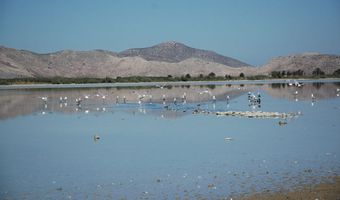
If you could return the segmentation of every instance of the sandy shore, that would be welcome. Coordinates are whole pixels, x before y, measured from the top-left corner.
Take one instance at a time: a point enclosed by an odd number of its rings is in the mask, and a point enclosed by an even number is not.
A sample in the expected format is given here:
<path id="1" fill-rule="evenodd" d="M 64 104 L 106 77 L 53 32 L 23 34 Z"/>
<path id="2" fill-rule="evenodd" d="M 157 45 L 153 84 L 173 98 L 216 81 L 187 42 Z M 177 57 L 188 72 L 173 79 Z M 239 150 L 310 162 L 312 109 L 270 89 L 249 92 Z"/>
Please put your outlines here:
<path id="1" fill-rule="evenodd" d="M 183 85 L 214 85 L 237 84 L 261 84 L 282 83 L 286 83 L 293 79 L 268 79 L 264 80 L 241 80 L 219 81 L 202 81 L 168 82 L 140 82 L 118 83 L 100 83 L 78 84 L 24 84 L 4 85 L 0 85 L 0 90 L 17 89 L 43 89 L 64 88 L 99 88 L 122 87 L 128 87 L 151 86 L 149 87 L 158 86 L 162 86 L 166 85 L 170 86 Z M 302 83 L 315 82 L 340 82 L 340 78 L 328 78 L 326 79 L 298 79 L 298 81 Z"/>
<path id="2" fill-rule="evenodd" d="M 240 198 L 243 200 L 285 200 L 289 199 L 304 200 L 340 200 L 340 178 L 339 176 L 334 178 L 332 182 L 328 183 L 324 183 L 316 185 L 312 185 L 304 187 L 301 189 L 295 189 L 291 191 L 282 191 L 271 193 L 273 192 L 258 193 L 247 196 Z"/>

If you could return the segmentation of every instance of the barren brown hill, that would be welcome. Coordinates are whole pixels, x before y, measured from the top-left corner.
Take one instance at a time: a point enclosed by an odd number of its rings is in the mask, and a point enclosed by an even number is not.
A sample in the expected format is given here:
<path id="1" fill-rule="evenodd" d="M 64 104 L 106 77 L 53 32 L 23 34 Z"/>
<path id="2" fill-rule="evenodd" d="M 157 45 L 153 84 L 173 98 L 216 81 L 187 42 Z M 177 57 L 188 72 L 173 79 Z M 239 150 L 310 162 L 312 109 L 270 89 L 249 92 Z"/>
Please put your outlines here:
<path id="1" fill-rule="evenodd" d="M 314 53 L 304 53 L 302 54 L 298 54 L 286 56 L 282 56 L 274 58 L 267 64 L 261 67 L 261 73 L 268 74 L 273 71 L 291 71 L 302 70 L 306 76 L 312 75 L 312 73 L 316 68 L 320 68 L 324 72 L 327 74 L 333 74 L 334 70 L 340 69 L 340 55 L 333 55 Z"/>
<path id="2" fill-rule="evenodd" d="M 114 78 L 118 77 L 141 76 L 166 76 L 170 75 L 178 77 L 188 74 L 192 76 L 207 75 L 212 72 L 219 76 L 231 75 L 232 76 L 238 76 L 242 71 L 246 76 L 259 75 L 267 75 L 274 71 L 295 71 L 299 69 L 303 70 L 306 75 L 310 75 L 314 69 L 319 68 L 328 74 L 332 74 L 335 70 L 340 69 L 340 56 L 334 55 L 310 54 L 305 54 L 274 58 L 266 65 L 259 68 L 253 67 L 245 63 L 238 60 L 220 55 L 214 52 L 192 48 L 180 43 L 174 42 L 168 42 L 146 48 L 131 49 L 118 53 L 103 50 L 79 51 L 66 50 L 53 53 L 43 54 L 39 54 L 24 50 L 18 50 L 0 46 L 0 78 L 5 79 L 9 78 L 32 77 L 66 77 L 79 78 L 83 77 L 102 78 L 109 77 Z"/>
<path id="3" fill-rule="evenodd" d="M 131 57 L 138 56 L 143 58 L 149 61 L 160 61 L 167 62 L 176 63 L 192 58 L 196 58 L 201 59 L 205 61 L 217 63 L 228 66 L 233 67 L 240 67 L 251 66 L 248 64 L 232 58 L 220 55 L 214 52 L 205 50 L 197 49 L 189 47 L 181 43 L 172 41 L 156 45 L 151 47 L 143 48 L 139 48 L 129 49 L 119 53 L 118 55 L 121 57 Z"/>
<path id="4" fill-rule="evenodd" d="M 188 74 L 195 76 L 202 74 L 207 75 L 212 72 L 218 75 L 223 76 L 227 74 L 234 75 L 239 75 L 241 70 L 251 68 L 250 65 L 234 59 L 217 54 L 213 52 L 191 48 L 179 43 L 173 42 L 168 42 L 144 49 L 132 50 L 132 49 L 124 51 L 118 54 L 113 52 L 100 50 L 86 51 L 76 51 L 66 50 L 58 52 L 46 54 L 38 54 L 30 51 L 11 49 L 13 48 L 0 47 L 0 78 L 35 77 L 94 77 L 99 78 L 110 77 L 114 78 L 118 76 L 124 77 L 133 76 L 180 76 Z"/>

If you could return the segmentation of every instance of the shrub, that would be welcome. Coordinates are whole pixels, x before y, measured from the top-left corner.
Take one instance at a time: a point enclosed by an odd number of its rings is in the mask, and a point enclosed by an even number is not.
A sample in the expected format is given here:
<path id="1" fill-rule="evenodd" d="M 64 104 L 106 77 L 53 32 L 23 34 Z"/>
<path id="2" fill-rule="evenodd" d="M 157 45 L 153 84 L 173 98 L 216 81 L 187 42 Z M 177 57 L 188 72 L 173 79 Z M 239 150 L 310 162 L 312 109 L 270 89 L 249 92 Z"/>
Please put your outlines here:
<path id="1" fill-rule="evenodd" d="M 311 73 L 315 76 L 320 76 L 325 75 L 325 71 L 324 73 L 320 68 L 317 68 Z"/>
<path id="2" fill-rule="evenodd" d="M 340 69 L 338 69 L 334 71 L 333 74 L 335 76 L 340 77 Z"/>
<path id="3" fill-rule="evenodd" d="M 210 78 L 214 78 L 216 76 L 214 72 L 212 72 L 208 74 L 209 79 Z"/>

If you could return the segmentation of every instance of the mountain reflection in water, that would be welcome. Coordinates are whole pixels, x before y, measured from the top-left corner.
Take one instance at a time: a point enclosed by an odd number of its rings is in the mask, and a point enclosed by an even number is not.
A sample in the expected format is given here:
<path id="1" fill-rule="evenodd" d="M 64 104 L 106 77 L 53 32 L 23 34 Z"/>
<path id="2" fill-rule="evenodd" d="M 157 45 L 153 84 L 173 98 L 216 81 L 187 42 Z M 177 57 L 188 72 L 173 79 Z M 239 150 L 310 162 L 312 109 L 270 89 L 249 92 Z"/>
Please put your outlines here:
<path id="1" fill-rule="evenodd" d="M 14 117 L 39 113 L 44 114 L 56 112 L 69 114 L 78 112 L 91 113 L 113 112 L 117 110 L 121 110 L 133 114 L 140 112 L 146 114 L 151 114 L 163 117 L 172 118 L 182 116 L 191 113 L 185 111 L 190 111 L 198 105 L 203 103 L 208 104 L 213 102 L 215 97 L 217 102 L 227 102 L 227 97 L 231 103 L 236 98 L 248 92 L 264 92 L 275 98 L 284 99 L 295 101 L 312 101 L 311 94 L 317 99 L 322 99 L 335 98 L 340 93 L 336 91 L 340 87 L 339 83 L 316 83 L 306 83 L 300 87 L 290 86 L 286 83 L 260 84 L 254 85 L 250 84 L 232 85 L 181 86 L 162 87 L 125 87 L 85 89 L 33 89 L 11 90 L 4 90 L 0 91 L 0 120 Z M 176 109 L 165 109 L 164 106 L 171 106 L 176 104 Z M 81 99 L 80 105 L 77 105 L 76 99 Z M 48 97 L 46 102 L 41 99 L 43 97 Z"/>

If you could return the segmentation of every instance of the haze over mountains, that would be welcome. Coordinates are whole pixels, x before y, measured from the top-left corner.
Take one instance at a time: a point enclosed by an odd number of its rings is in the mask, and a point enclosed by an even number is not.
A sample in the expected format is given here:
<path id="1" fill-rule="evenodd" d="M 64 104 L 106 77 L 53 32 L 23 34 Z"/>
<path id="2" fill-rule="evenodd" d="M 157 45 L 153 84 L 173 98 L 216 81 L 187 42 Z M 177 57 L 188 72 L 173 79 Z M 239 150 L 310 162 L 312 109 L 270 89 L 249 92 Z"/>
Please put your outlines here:
<path id="1" fill-rule="evenodd" d="M 109 77 L 113 78 L 117 77 L 142 76 L 182 76 L 188 74 L 192 76 L 207 75 L 212 72 L 219 76 L 231 75 L 232 76 L 238 76 L 242 71 L 246 76 L 257 75 L 266 75 L 273 71 L 280 70 L 278 71 L 286 70 L 295 71 L 299 69 L 303 70 L 309 76 L 316 67 L 331 75 L 335 70 L 340 69 L 340 56 L 336 55 L 308 54 L 303 54 L 274 58 L 268 64 L 258 68 L 239 60 L 221 55 L 211 51 L 196 49 L 177 42 L 172 41 L 159 44 L 151 47 L 129 49 L 119 53 L 103 50 L 81 51 L 76 51 L 66 50 L 53 53 L 43 54 L 39 54 L 24 50 L 18 50 L 1 46 L 0 49 L 0 78 L 37 77 L 91 77 L 102 78 Z"/>

